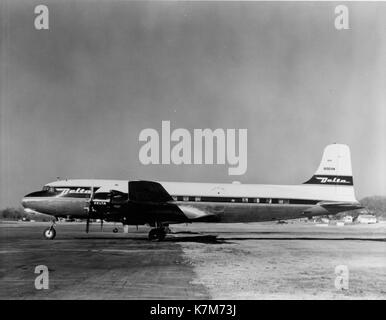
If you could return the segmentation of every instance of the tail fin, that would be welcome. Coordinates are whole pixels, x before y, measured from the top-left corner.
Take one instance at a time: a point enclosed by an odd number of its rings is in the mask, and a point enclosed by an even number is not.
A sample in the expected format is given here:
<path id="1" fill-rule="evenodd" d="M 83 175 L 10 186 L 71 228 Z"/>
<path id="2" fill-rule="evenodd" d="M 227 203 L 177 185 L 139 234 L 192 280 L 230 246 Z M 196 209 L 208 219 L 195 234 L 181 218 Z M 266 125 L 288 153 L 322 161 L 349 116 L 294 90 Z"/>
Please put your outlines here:
<path id="1" fill-rule="evenodd" d="M 307 181 L 303 183 L 305 184 L 326 185 L 353 186 L 353 181 L 351 161 L 350 150 L 348 146 L 343 144 L 332 144 L 325 147 L 322 159 L 318 168 L 314 175 Z"/>

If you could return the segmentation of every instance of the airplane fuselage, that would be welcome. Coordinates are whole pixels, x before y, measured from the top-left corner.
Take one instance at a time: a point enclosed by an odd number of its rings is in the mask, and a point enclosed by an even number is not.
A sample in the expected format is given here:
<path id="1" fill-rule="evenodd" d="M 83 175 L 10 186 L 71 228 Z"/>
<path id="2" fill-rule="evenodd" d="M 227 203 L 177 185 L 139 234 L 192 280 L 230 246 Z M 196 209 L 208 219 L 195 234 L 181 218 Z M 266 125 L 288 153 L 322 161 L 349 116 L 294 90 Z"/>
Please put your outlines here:
<path id="1" fill-rule="evenodd" d="M 316 205 L 317 203 L 324 202 L 342 201 L 342 197 L 347 201 L 355 201 L 355 195 L 348 188 L 346 194 L 331 194 L 331 186 L 325 185 L 274 185 L 242 184 L 236 183 L 230 184 L 159 182 L 174 199 L 169 202 L 170 206 L 177 206 L 184 215 L 172 215 L 169 223 L 180 222 L 198 221 L 231 223 L 236 222 L 254 222 L 287 219 L 330 214 L 325 208 Z M 86 209 L 90 197 L 92 188 L 96 191 L 96 195 L 115 190 L 128 194 L 128 180 L 102 180 L 92 179 L 90 180 L 65 180 L 52 182 L 44 186 L 43 190 L 29 194 L 23 200 L 23 205 L 35 211 L 58 217 L 70 216 L 76 218 L 86 218 L 88 213 Z M 127 212 L 126 222 L 136 224 L 141 220 L 140 212 Z M 102 205 L 110 200 L 106 199 L 99 199 L 97 195 L 94 200 L 97 204 Z M 115 219 L 113 214 L 110 219 Z"/>
<path id="2" fill-rule="evenodd" d="M 120 222 L 127 225 L 149 224 L 154 227 L 149 233 L 149 240 L 161 240 L 166 236 L 168 224 L 186 222 L 221 222 L 228 223 L 282 220 L 333 214 L 362 207 L 355 198 L 349 146 L 338 144 L 332 144 L 325 147 L 320 165 L 312 177 L 301 185 L 270 185 L 233 183 L 229 184 L 165 182 L 133 180 L 64 180 L 48 183 L 42 190 L 26 195 L 21 202 L 26 210 L 43 213 L 57 217 L 73 217 L 86 219 L 86 232 L 89 232 L 89 222 L 93 219 Z M 56 232 L 52 226 L 44 231 L 44 236 L 48 239 L 54 239 Z"/>

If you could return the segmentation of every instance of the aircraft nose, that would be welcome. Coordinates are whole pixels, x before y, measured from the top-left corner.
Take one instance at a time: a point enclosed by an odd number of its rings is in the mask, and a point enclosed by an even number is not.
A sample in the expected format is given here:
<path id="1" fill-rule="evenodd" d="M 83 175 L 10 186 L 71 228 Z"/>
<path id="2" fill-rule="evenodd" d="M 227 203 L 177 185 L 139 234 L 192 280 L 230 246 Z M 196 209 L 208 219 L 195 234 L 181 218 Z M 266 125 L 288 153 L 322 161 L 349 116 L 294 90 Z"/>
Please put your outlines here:
<path id="1" fill-rule="evenodd" d="M 30 200 L 29 202 L 29 197 L 26 196 L 22 198 L 21 203 L 24 208 L 29 208 Z"/>
<path id="2" fill-rule="evenodd" d="M 40 195 L 39 192 L 33 192 L 24 196 L 21 201 L 22 206 L 27 209 L 27 208 L 32 209 L 33 204 L 31 203 L 34 201 L 32 201 L 36 196 Z"/>

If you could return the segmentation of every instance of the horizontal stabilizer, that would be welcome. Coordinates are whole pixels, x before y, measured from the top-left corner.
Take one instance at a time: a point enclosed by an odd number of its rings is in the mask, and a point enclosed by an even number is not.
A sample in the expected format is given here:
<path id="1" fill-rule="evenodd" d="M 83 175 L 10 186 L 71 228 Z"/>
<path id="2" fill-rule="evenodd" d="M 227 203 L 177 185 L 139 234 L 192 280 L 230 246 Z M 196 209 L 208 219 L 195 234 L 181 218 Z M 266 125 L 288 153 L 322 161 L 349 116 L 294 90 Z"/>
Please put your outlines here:
<path id="1" fill-rule="evenodd" d="M 129 181 L 129 197 L 130 201 L 143 202 L 162 203 L 174 200 L 173 199 L 160 183 L 152 181 Z"/>
<path id="2" fill-rule="evenodd" d="M 338 212 L 347 211 L 364 208 L 359 202 L 328 202 L 323 201 L 316 204 L 322 207 L 331 212 Z"/>

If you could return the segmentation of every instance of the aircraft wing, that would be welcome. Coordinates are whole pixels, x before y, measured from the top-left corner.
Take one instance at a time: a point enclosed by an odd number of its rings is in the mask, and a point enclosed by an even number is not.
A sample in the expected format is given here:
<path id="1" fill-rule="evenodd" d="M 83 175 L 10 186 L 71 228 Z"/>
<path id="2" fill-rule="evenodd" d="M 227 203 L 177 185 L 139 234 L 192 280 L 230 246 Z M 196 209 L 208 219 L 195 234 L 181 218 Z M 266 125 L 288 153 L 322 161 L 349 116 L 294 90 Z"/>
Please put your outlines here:
<path id="1" fill-rule="evenodd" d="M 163 203 L 173 201 L 173 199 L 160 183 L 152 181 L 129 181 L 129 197 L 130 201 L 138 202 L 159 203 Z"/>
<path id="2" fill-rule="evenodd" d="M 193 221 L 211 221 L 216 218 L 213 214 L 186 204 L 181 205 L 176 203 L 173 198 L 160 183 L 152 181 L 129 181 L 129 198 L 130 202 L 147 207 L 151 206 L 154 215 L 161 216 L 167 211 L 173 211 L 178 219 L 179 221 L 183 215 L 186 220 Z M 168 218 L 170 218 L 169 214 Z"/>

